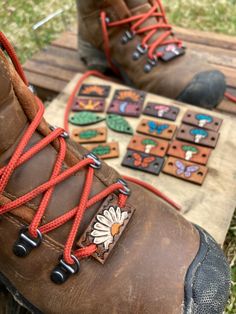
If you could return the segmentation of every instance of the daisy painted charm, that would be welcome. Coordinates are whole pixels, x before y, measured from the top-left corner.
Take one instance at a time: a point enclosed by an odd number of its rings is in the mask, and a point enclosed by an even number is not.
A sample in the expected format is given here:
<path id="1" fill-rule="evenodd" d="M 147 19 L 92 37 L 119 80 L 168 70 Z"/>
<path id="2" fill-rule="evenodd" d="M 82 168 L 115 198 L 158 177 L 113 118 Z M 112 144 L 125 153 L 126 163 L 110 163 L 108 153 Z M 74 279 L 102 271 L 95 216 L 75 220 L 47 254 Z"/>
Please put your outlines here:
<path id="1" fill-rule="evenodd" d="M 91 234 L 91 236 L 95 239 L 93 240 L 94 244 L 101 244 L 103 245 L 105 250 L 109 250 L 109 245 L 114 242 L 114 237 L 120 233 L 120 229 L 124 222 L 128 217 L 128 212 L 124 211 L 122 213 L 120 207 L 114 208 L 112 205 L 108 210 L 104 210 L 103 214 L 101 215 L 98 214 L 97 217 L 98 222 L 94 224 L 94 229 Z"/>
<path id="2" fill-rule="evenodd" d="M 97 251 L 93 255 L 93 257 L 103 264 L 109 256 L 111 252 L 120 238 L 122 234 L 130 220 L 133 214 L 135 209 L 129 205 L 127 205 L 123 208 L 120 208 L 117 204 L 117 197 L 113 195 L 107 198 L 101 207 L 80 239 L 79 238 L 78 244 L 80 247 L 84 247 L 93 244 L 97 245 Z"/>

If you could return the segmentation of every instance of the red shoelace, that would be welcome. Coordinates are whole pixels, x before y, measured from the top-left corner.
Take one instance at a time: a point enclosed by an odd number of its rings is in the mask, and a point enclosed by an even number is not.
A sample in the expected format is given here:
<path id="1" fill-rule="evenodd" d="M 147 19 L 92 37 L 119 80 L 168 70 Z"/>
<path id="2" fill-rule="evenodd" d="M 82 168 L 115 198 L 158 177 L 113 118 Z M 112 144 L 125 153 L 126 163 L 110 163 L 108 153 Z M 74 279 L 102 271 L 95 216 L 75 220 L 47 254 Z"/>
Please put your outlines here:
<path id="1" fill-rule="evenodd" d="M 168 22 L 161 1 L 156 0 L 149 12 L 133 16 L 128 18 L 113 22 L 110 22 L 105 12 L 101 12 L 101 19 L 103 34 L 104 44 L 104 48 L 107 60 L 110 66 L 115 73 L 119 72 L 112 62 L 111 58 L 110 49 L 109 39 L 108 28 L 116 27 L 133 24 L 130 28 L 130 33 L 131 37 L 144 34 L 141 44 L 144 51 L 147 51 L 148 58 L 151 60 L 156 60 L 156 58 L 163 56 L 163 52 L 156 52 L 158 47 L 173 44 L 182 47 L 182 41 L 174 37 L 168 39 L 172 34 L 172 26 Z M 162 22 L 154 24 L 149 26 L 141 27 L 143 23 L 145 23 L 150 17 L 158 18 Z M 162 30 L 162 32 L 158 38 L 149 44 L 150 39 L 160 30 Z"/>
<path id="2" fill-rule="evenodd" d="M 64 248 L 63 258 L 66 263 L 70 265 L 74 265 L 74 256 L 79 260 L 92 255 L 97 250 L 97 246 L 93 244 L 74 250 L 73 246 L 85 211 L 114 192 L 118 192 L 118 206 L 123 207 L 125 206 L 128 196 L 123 193 L 125 186 L 120 182 L 114 183 L 97 194 L 90 198 L 95 170 L 93 167 L 97 165 L 96 159 L 92 158 L 91 155 L 87 155 L 75 165 L 62 171 L 66 153 L 67 147 L 65 130 L 61 128 L 56 128 L 31 148 L 25 152 L 25 150 L 31 138 L 36 131 L 43 118 L 44 111 L 44 107 L 41 101 L 36 97 L 38 108 L 38 112 L 27 128 L 10 160 L 7 165 L 0 169 L 0 195 L 2 195 L 15 169 L 22 165 L 53 142 L 57 140 L 59 144 L 58 154 L 55 163 L 50 179 L 46 182 L 29 192 L 13 201 L 8 202 L 0 207 L 0 215 L 5 214 L 25 204 L 34 199 L 39 195 L 44 194 L 37 211 L 28 227 L 28 231 L 32 239 L 36 239 L 39 233 L 43 235 L 58 228 L 69 221 L 73 219 L 73 223 Z M 42 218 L 45 213 L 56 186 L 82 169 L 86 167 L 87 171 L 79 204 L 68 212 L 49 222 L 42 225 Z M 28 84 L 21 66 L 12 47 L 4 35 L 0 32 L 0 42 L 10 57 L 18 73 L 24 82 Z M 150 185 L 146 183 L 130 177 L 122 177 L 126 180 L 140 185 L 166 201 L 177 209 L 180 207 L 156 189 Z M 89 75 L 97 73 L 91 72 Z"/>

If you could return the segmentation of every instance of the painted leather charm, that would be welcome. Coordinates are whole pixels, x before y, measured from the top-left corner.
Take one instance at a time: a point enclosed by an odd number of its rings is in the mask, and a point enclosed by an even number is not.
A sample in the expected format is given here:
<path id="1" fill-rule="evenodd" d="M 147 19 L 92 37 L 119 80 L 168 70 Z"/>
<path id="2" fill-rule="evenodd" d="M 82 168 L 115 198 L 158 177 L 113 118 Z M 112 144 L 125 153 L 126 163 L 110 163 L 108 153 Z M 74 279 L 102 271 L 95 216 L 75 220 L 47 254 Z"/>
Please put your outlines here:
<path id="1" fill-rule="evenodd" d="M 204 181 L 207 174 L 208 170 L 205 166 L 200 165 L 190 162 L 178 159 L 173 157 L 169 157 L 167 160 L 165 165 L 163 169 L 163 172 L 184 180 L 187 181 L 201 185 Z"/>
<path id="2" fill-rule="evenodd" d="M 174 44 L 171 44 L 167 45 L 159 47 L 157 51 L 163 53 L 163 55 L 159 58 L 163 61 L 167 62 L 180 56 L 185 54 L 185 48 L 183 47 L 178 47 L 178 46 Z"/>
<path id="3" fill-rule="evenodd" d="M 110 91 L 111 87 L 106 85 L 97 85 L 87 84 L 83 84 L 80 89 L 79 93 L 77 93 L 81 96 L 94 97 L 98 97 L 105 98 L 109 96 Z"/>
<path id="4" fill-rule="evenodd" d="M 96 144 L 86 145 L 85 146 L 88 150 L 96 155 L 101 159 L 106 159 L 115 158 L 119 157 L 119 143 L 115 142 L 111 142 L 111 143 L 100 144 Z"/>
<path id="5" fill-rule="evenodd" d="M 137 132 L 165 139 L 170 140 L 172 139 L 175 133 L 177 128 L 175 125 L 166 123 L 160 123 L 156 121 L 149 120 L 143 119 L 140 123 L 137 129 Z"/>
<path id="6" fill-rule="evenodd" d="M 176 120 L 179 113 L 180 109 L 174 106 L 165 105 L 156 103 L 148 102 L 143 112 L 143 114 L 151 116 L 158 118 L 174 121 Z"/>
<path id="7" fill-rule="evenodd" d="M 167 141 L 139 135 L 136 135 L 132 137 L 128 146 L 128 149 L 134 150 L 146 153 L 152 155 L 160 157 L 164 157 L 166 154 L 169 144 Z"/>
<path id="8" fill-rule="evenodd" d="M 145 93 L 143 92 L 138 91 L 134 90 L 117 90 L 115 93 L 113 100 L 112 100 L 108 109 L 107 112 L 121 115 L 135 117 L 139 117 L 142 111 L 142 109 L 145 97 Z"/>
<path id="9" fill-rule="evenodd" d="M 153 174 L 158 175 L 160 173 L 164 163 L 164 158 L 162 158 L 151 155 L 144 153 L 131 150 L 127 150 L 127 152 L 122 162 L 122 166 L 125 166 L 134 169 L 139 170 Z"/>
<path id="10" fill-rule="evenodd" d="M 99 112 L 103 112 L 105 109 L 105 101 L 104 99 L 94 98 L 81 98 L 77 97 L 76 99 L 75 97 L 72 107 L 72 111 L 76 112 L 79 111 L 88 111 Z"/>
<path id="11" fill-rule="evenodd" d="M 176 138 L 182 140 L 187 141 L 205 146 L 212 147 L 210 148 L 215 148 L 216 145 L 220 134 L 216 132 L 194 127 L 184 124 L 182 124 L 179 129 Z"/>
<path id="12" fill-rule="evenodd" d="M 193 111 L 189 110 L 185 113 L 182 122 L 195 126 L 203 128 L 217 132 L 220 128 L 222 124 L 223 120 L 219 118 L 214 117 L 211 115 L 203 113 L 197 113 Z"/>
<path id="13" fill-rule="evenodd" d="M 95 114 L 96 113 L 88 112 L 79 112 L 77 113 L 76 113 L 72 116 L 69 118 L 69 122 L 74 125 L 81 126 L 83 126 L 95 124 L 105 120 L 105 117 L 100 116 Z"/>
<path id="14" fill-rule="evenodd" d="M 200 146 L 193 144 L 188 143 L 175 140 L 171 144 L 168 151 L 168 155 L 169 155 L 189 161 L 200 164 L 205 165 L 206 165 L 210 156 L 212 150 L 209 148 Z"/>
<path id="15" fill-rule="evenodd" d="M 72 136 L 71 136 L 73 140 L 79 143 L 92 143 L 105 142 L 107 137 L 107 129 L 102 127 L 103 128 L 97 128 L 79 129 L 75 128 L 72 132 Z"/>
<path id="16" fill-rule="evenodd" d="M 112 130 L 116 132 L 128 134 L 133 134 L 133 130 L 131 126 L 128 122 L 127 120 L 126 120 L 122 117 L 118 115 L 110 114 L 108 114 L 106 120 L 107 126 Z"/>
<path id="17" fill-rule="evenodd" d="M 104 264 L 118 241 L 122 241 L 121 245 L 125 247 L 125 243 L 126 239 L 121 237 L 129 222 L 135 210 L 135 209 L 128 204 L 125 207 L 121 208 L 117 205 L 117 198 L 112 195 L 107 198 L 92 220 L 89 226 L 84 233 L 78 242 L 78 246 L 83 247 L 93 244 L 97 244 L 97 250 L 92 256 L 100 262 L 100 263 Z M 129 233 L 126 234 L 129 236 Z"/>

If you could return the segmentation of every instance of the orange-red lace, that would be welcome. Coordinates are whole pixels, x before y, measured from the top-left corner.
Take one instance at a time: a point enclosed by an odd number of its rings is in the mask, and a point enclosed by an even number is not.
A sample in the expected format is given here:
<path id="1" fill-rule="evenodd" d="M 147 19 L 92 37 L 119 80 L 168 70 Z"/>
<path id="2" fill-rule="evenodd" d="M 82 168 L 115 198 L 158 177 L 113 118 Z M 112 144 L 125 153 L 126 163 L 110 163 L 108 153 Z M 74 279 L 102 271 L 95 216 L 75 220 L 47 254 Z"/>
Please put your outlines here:
<path id="1" fill-rule="evenodd" d="M 110 27 L 116 27 L 121 26 L 132 23 L 134 24 L 130 28 L 132 36 L 139 34 L 144 34 L 141 44 L 148 51 L 148 55 L 149 59 L 154 59 L 163 55 L 163 52 L 156 52 L 156 49 L 161 46 L 172 44 L 176 44 L 178 47 L 182 47 L 182 41 L 174 37 L 168 39 L 169 36 L 172 35 L 172 26 L 168 22 L 161 1 L 156 0 L 149 12 L 133 16 L 128 18 L 113 22 L 109 22 L 105 12 L 101 12 L 101 19 L 103 34 L 105 55 L 112 69 L 116 72 L 118 71 L 112 62 L 111 58 L 110 49 L 108 29 Z M 141 27 L 142 24 L 147 21 L 150 17 L 154 17 L 158 18 L 162 22 L 145 27 Z M 149 44 L 150 40 L 153 36 L 158 30 L 163 30 L 162 34 L 155 40 Z"/>
<path id="2" fill-rule="evenodd" d="M 74 260 L 72 257 L 73 245 L 84 214 L 86 210 L 96 203 L 102 200 L 114 192 L 119 192 L 118 203 L 119 207 L 124 207 L 128 197 L 120 192 L 124 187 L 122 183 L 115 183 L 106 188 L 91 198 L 89 196 L 91 192 L 95 170 L 90 166 L 95 163 L 94 159 L 90 157 L 86 157 L 75 165 L 62 172 L 62 168 L 66 153 L 67 145 L 64 136 L 65 131 L 61 128 L 57 128 L 41 140 L 27 151 L 25 150 L 32 136 L 37 129 L 43 117 L 44 111 L 44 107 L 41 101 L 36 97 L 38 107 L 38 111 L 36 115 L 25 132 L 10 160 L 7 165 L 0 169 L 0 195 L 2 195 L 15 169 L 16 169 L 57 139 L 59 143 L 59 150 L 51 176 L 49 180 L 36 188 L 17 199 L 0 206 L 0 215 L 5 214 L 16 208 L 28 203 L 39 195 L 43 194 L 43 198 L 33 219 L 28 229 L 29 233 L 33 238 L 37 237 L 37 231 L 41 231 L 41 234 L 45 234 L 61 226 L 70 220 L 74 219 L 73 224 L 67 239 L 64 250 L 64 261 L 69 264 L 74 264 Z M 87 168 L 87 172 L 84 184 L 84 188 L 78 206 L 70 210 L 66 213 L 51 221 L 45 224 L 41 225 L 43 216 L 46 210 L 55 188 L 59 184 L 83 168 Z M 23 70 L 17 58 L 13 48 L 2 33 L 0 33 L 0 43 L 4 46 L 23 81 L 27 84 L 24 74 L 22 77 Z M 133 178 L 125 177 L 125 179 L 140 185 L 144 187 L 160 197 L 169 203 L 177 209 L 180 209 L 179 206 L 165 196 L 160 192 L 150 185 Z M 98 248 L 94 243 L 84 248 L 80 248 L 74 251 L 73 254 L 76 258 L 81 259 L 92 255 Z"/>

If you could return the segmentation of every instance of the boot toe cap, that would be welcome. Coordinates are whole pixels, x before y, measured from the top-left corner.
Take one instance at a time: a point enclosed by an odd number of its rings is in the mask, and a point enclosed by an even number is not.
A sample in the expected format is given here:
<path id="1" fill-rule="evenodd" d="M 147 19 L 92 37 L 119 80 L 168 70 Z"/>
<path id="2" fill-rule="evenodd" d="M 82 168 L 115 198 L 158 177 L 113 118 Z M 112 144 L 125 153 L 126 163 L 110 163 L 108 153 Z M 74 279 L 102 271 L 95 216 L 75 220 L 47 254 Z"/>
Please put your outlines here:
<path id="1" fill-rule="evenodd" d="M 207 71 L 198 73 L 181 93 L 177 98 L 180 101 L 201 107 L 211 109 L 217 106 L 223 99 L 226 88 L 225 76 L 219 71 L 214 70 L 212 71 Z"/>
<path id="2" fill-rule="evenodd" d="M 212 237 L 199 227 L 197 227 L 200 235 L 200 247 L 197 255 L 190 267 L 186 276 L 185 285 L 185 314 L 219 314 L 223 312 L 229 296 L 230 282 L 230 272 L 228 263 L 222 251 L 213 239 Z"/>

